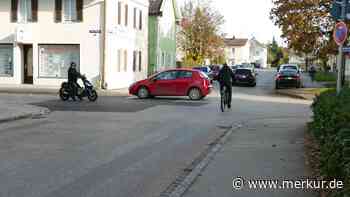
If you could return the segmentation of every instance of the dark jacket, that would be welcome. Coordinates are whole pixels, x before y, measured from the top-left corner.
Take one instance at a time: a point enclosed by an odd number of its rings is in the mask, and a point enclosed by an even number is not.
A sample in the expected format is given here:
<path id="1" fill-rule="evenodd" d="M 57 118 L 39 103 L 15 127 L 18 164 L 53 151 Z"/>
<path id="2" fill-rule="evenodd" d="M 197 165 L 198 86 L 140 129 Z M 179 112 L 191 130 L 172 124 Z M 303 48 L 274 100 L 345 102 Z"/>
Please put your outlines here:
<path id="1" fill-rule="evenodd" d="M 219 81 L 221 85 L 232 85 L 232 82 L 234 78 L 234 74 L 232 70 L 232 69 L 227 66 L 223 66 L 223 67 L 220 71 L 218 77 Z"/>
<path id="2" fill-rule="evenodd" d="M 77 83 L 78 78 L 81 76 L 80 74 L 75 68 L 71 67 L 70 67 L 68 71 L 68 82 L 72 82 Z"/>

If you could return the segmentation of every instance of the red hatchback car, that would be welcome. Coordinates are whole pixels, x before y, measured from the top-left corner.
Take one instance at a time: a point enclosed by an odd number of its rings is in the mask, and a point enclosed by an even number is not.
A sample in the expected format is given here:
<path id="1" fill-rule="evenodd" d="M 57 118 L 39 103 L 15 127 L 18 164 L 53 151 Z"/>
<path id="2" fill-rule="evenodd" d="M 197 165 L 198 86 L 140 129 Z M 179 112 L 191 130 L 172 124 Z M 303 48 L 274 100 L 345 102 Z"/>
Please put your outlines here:
<path id="1" fill-rule="evenodd" d="M 130 86 L 129 91 L 130 95 L 135 95 L 142 99 L 154 96 L 188 96 L 192 100 L 199 100 L 203 98 L 209 94 L 211 90 L 212 86 L 208 77 L 208 76 L 200 71 L 189 69 L 172 69 L 174 70 L 169 70 L 158 73 L 144 80 L 136 82 Z"/>

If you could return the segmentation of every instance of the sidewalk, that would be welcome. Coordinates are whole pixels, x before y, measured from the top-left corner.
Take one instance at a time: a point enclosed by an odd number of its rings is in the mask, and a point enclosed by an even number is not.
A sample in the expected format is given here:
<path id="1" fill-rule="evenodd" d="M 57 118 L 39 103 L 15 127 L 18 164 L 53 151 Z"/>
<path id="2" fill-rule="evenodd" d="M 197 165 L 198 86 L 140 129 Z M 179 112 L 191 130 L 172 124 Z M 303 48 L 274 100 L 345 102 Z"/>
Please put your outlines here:
<path id="1" fill-rule="evenodd" d="M 0 93 L 21 94 L 44 94 L 57 95 L 60 88 L 59 86 L 49 86 L 31 85 L 22 84 L 18 85 L 0 85 Z M 97 91 L 99 96 L 129 96 L 127 87 L 122 89 L 110 90 L 102 90 L 98 89 Z"/>
<path id="2" fill-rule="evenodd" d="M 17 120 L 22 119 L 37 117 L 44 115 L 49 113 L 49 110 L 45 108 L 28 105 L 22 104 L 11 104 L 0 101 L 0 123 L 8 122 Z"/>
<path id="3" fill-rule="evenodd" d="M 257 120 L 246 123 L 241 129 L 234 131 L 220 152 L 219 151 L 213 160 L 197 179 L 195 183 L 188 189 L 184 197 L 214 197 L 218 196 L 223 197 L 269 197 L 273 196 L 280 197 L 304 197 L 317 196 L 313 191 L 309 191 L 294 189 L 250 189 L 247 182 L 249 180 L 276 180 L 280 181 L 287 180 L 298 180 L 308 176 L 308 170 L 305 164 L 304 147 L 304 134 L 306 119 L 301 117 L 299 118 L 273 119 L 267 120 Z M 240 177 L 245 181 L 241 190 L 233 190 L 233 179 Z"/>

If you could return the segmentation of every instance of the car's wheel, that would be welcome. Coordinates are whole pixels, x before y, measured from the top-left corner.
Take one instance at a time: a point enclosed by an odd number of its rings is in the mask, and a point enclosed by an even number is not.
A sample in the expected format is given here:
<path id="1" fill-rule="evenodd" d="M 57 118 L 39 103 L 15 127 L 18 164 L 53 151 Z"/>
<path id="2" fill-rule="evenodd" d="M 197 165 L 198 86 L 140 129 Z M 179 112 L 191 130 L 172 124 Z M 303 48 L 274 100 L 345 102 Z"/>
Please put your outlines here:
<path id="1" fill-rule="evenodd" d="M 200 100 L 202 97 L 201 91 L 197 88 L 191 88 L 188 94 L 189 98 L 192 100 Z"/>
<path id="2" fill-rule="evenodd" d="M 296 87 L 297 89 L 301 88 L 301 84 L 299 82 Z"/>
<path id="3" fill-rule="evenodd" d="M 257 83 L 256 85 L 256 82 L 255 82 L 251 84 L 251 87 L 256 87 Z"/>
<path id="4" fill-rule="evenodd" d="M 280 87 L 278 83 L 277 84 L 276 82 L 275 89 L 280 89 Z"/>
<path id="5" fill-rule="evenodd" d="M 137 93 L 137 96 L 141 99 L 145 99 L 150 97 L 149 91 L 145 86 L 141 86 L 143 87 L 140 87 Z"/>

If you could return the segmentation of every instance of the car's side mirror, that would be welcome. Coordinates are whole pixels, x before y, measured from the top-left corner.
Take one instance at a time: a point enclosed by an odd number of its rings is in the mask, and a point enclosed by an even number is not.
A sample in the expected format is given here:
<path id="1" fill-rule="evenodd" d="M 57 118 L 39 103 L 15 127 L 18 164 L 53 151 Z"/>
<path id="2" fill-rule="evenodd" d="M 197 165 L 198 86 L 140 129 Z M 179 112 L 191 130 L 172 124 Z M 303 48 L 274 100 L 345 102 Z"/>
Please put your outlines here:
<path id="1" fill-rule="evenodd" d="M 152 78 L 151 81 L 153 82 L 155 82 L 159 79 L 155 78 Z"/>

